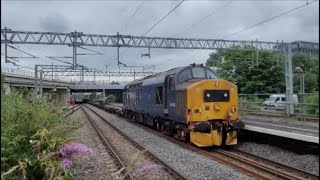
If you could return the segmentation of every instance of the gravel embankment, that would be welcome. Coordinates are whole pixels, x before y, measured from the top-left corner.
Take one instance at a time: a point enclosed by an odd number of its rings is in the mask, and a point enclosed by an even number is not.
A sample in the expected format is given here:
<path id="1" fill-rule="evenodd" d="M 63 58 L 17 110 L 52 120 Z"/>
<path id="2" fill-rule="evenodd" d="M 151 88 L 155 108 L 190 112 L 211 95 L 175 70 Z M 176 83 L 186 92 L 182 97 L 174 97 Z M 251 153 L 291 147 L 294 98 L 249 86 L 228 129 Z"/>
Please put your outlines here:
<path id="1" fill-rule="evenodd" d="M 288 151 L 272 146 L 265 144 L 260 144 L 249 142 L 244 142 L 235 147 L 235 148 L 239 150 L 247 152 L 261 157 L 269 159 L 276 162 L 300 169 L 319 175 L 319 156 L 315 155 L 301 155 Z"/>
<path id="2" fill-rule="evenodd" d="M 172 167 L 189 179 L 199 180 L 212 179 L 225 179 L 223 180 L 232 179 L 232 180 L 239 179 L 251 179 L 251 178 L 221 164 L 203 156 L 193 152 L 185 149 L 166 140 L 158 136 L 144 130 L 134 125 L 129 123 L 114 115 L 108 113 L 91 105 L 87 105 L 98 112 L 110 122 L 130 137 L 143 146 L 148 150 L 170 165 Z"/>
<path id="3" fill-rule="evenodd" d="M 70 116 L 77 119 L 84 125 L 78 129 L 73 132 L 73 136 L 76 138 L 75 142 L 84 144 L 92 149 L 93 153 L 89 155 L 81 156 L 76 156 L 74 163 L 74 167 L 73 167 L 75 171 L 73 179 L 80 180 L 86 180 L 90 179 L 101 180 L 111 180 L 113 179 L 110 174 L 115 172 L 115 171 L 112 165 L 113 163 L 113 159 L 109 154 L 90 123 L 86 119 L 85 115 L 81 109 L 80 109 Z"/>
<path id="4" fill-rule="evenodd" d="M 135 170 L 140 169 L 138 168 L 144 166 L 148 165 L 155 164 L 149 157 L 143 154 L 142 154 L 134 161 L 132 160 L 139 152 L 142 153 L 139 148 L 135 146 L 124 137 L 102 120 L 99 117 L 89 110 L 86 109 L 86 111 L 90 116 L 99 128 L 99 129 L 107 139 L 108 141 L 118 154 L 126 163 L 127 167 L 134 170 L 133 173 L 132 174 L 133 178 L 137 179 L 141 179 L 141 175 L 145 179 L 173 179 L 172 176 L 165 171 L 160 168 L 158 168 L 156 172 L 150 173 L 137 173 Z"/>

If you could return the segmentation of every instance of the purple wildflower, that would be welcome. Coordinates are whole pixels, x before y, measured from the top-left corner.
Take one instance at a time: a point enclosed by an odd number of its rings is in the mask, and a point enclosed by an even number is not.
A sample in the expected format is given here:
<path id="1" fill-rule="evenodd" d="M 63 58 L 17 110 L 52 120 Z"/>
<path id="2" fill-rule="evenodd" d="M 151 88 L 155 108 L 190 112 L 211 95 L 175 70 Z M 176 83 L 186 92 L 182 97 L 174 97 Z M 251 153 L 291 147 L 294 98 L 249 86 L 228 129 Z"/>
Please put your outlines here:
<path id="1" fill-rule="evenodd" d="M 64 169 L 69 169 L 72 167 L 73 161 L 72 163 L 73 158 L 72 155 L 77 153 L 78 154 L 84 154 L 91 153 L 92 151 L 92 150 L 83 144 L 77 143 L 69 143 L 71 144 L 67 144 L 59 150 L 59 152 L 63 159 L 63 163 Z"/>
<path id="2" fill-rule="evenodd" d="M 64 158 L 63 161 L 63 165 L 64 169 L 71 169 L 71 168 L 73 164 L 73 162 L 71 158 Z"/>
<path id="3" fill-rule="evenodd" d="M 69 143 L 71 144 L 66 144 L 64 147 L 59 150 L 59 151 L 63 158 L 64 157 L 69 157 L 76 153 L 81 154 L 91 153 L 92 151 L 92 150 L 83 144 L 77 143 Z"/>
<path id="4" fill-rule="evenodd" d="M 149 174 L 154 172 L 161 168 L 162 167 L 156 164 L 148 164 L 146 165 L 141 166 L 135 171 L 140 174 L 140 173 L 143 174 Z"/>

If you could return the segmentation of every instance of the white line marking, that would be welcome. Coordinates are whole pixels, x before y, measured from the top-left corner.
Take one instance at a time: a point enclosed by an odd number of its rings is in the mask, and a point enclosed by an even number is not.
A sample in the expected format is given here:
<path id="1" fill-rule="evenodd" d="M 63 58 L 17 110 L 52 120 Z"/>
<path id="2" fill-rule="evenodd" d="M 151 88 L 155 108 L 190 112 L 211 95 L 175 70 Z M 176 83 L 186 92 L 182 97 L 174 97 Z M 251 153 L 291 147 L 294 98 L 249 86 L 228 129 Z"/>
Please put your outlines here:
<path id="1" fill-rule="evenodd" d="M 252 121 L 251 122 L 250 120 L 246 122 L 250 123 L 261 124 L 277 127 L 282 127 L 292 129 L 300 130 L 304 131 L 317 132 L 318 134 L 319 130 L 315 130 L 307 129 L 299 128 L 295 127 L 285 126 L 273 124 L 264 123 Z M 245 122 L 247 121 L 245 120 L 244 120 Z"/>
<path id="2" fill-rule="evenodd" d="M 286 132 L 277 130 L 269 129 L 262 128 L 248 125 L 246 125 L 244 129 L 252 131 L 261 132 L 261 133 L 270 134 L 272 135 L 284 137 L 293 139 L 300 140 L 308 142 L 316 143 L 319 144 L 319 137 L 312 136 L 300 134 L 290 132 Z"/>

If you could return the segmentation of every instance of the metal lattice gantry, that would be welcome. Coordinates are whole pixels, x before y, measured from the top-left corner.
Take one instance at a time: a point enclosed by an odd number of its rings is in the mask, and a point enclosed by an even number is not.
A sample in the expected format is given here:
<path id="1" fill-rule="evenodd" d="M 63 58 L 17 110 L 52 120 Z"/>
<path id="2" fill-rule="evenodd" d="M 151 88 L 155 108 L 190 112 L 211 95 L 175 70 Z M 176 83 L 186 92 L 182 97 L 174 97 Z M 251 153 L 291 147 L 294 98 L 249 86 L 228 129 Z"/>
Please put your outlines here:
<path id="1" fill-rule="evenodd" d="M 110 77 L 135 77 L 143 77 L 155 74 L 158 72 L 134 72 L 136 71 L 130 72 L 111 72 L 109 71 L 105 72 L 94 69 L 90 69 L 84 66 L 78 66 L 76 69 L 72 67 L 74 66 L 56 65 L 35 65 L 35 90 L 36 94 L 42 94 L 42 80 L 47 76 L 53 76 L 53 74 L 55 74 L 61 76 L 76 76 L 81 78 L 81 81 L 84 81 L 84 77 L 87 76 L 93 76 L 95 82 L 95 77 L 99 76 Z"/>
<path id="2" fill-rule="evenodd" d="M 229 40 L 217 39 L 182 38 L 158 37 L 133 36 L 127 35 L 122 35 L 118 33 L 115 35 L 87 34 L 75 31 L 69 33 L 47 32 L 25 31 L 15 31 L 6 27 L 1 30 L 1 43 L 5 43 L 5 58 L 7 62 L 7 43 L 20 44 L 29 44 L 52 45 L 67 45 L 73 47 L 73 67 L 75 68 L 78 66 L 77 61 L 77 48 L 83 46 L 110 47 L 117 47 L 117 55 L 118 65 L 120 65 L 120 56 L 119 51 L 120 47 L 148 48 L 150 57 L 150 48 L 182 49 L 210 49 L 214 50 L 218 49 L 243 48 L 263 50 L 277 51 L 280 43 L 276 42 L 252 41 Z"/>
<path id="3" fill-rule="evenodd" d="M 73 69 L 72 66 L 54 65 L 36 65 L 37 68 L 38 66 L 38 72 L 40 72 L 40 71 L 44 73 L 44 75 L 48 75 L 52 73 L 58 73 L 58 75 L 63 76 L 81 76 L 79 75 L 88 76 L 97 76 L 116 77 L 142 77 L 155 74 L 158 72 L 134 72 L 136 71 L 125 72 L 121 71 L 117 72 L 113 72 L 109 71 L 105 72 L 93 69 L 89 69 L 85 67 L 80 67 L 76 69 Z"/>
<path id="4" fill-rule="evenodd" d="M 46 32 L 24 31 L 15 31 L 7 29 L 1 29 L 1 43 L 4 43 L 5 41 L 16 44 L 33 44 L 52 45 L 87 46 L 110 47 L 124 47 L 147 48 L 156 48 L 179 49 L 227 49 L 235 47 L 262 49 L 267 50 L 278 50 L 274 48 L 279 42 L 249 41 L 230 40 L 214 39 L 183 38 L 157 37 L 134 36 L 117 34 L 117 35 L 88 34 L 86 34 L 77 31 L 69 33 Z"/>

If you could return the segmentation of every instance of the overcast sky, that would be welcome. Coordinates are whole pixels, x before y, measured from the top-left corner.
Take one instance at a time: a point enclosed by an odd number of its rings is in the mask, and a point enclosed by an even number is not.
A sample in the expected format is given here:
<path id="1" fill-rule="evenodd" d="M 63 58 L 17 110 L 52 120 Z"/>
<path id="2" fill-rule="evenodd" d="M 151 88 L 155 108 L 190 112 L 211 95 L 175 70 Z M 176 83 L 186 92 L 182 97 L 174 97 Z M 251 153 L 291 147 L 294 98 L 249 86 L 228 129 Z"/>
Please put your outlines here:
<path id="1" fill-rule="evenodd" d="M 1 2 L 1 28 L 8 27 L 13 30 L 32 31 L 70 32 L 75 30 L 90 34 L 102 34 L 113 35 L 117 33 L 132 35 L 142 35 L 166 14 L 181 1 L 145 1 L 133 17 L 132 16 L 136 9 L 141 5 L 142 1 L 109 1 L 105 0 L 93 1 L 48 1 L 30 1 L 26 0 L 20 1 L 7 0 Z M 243 1 L 237 0 L 232 2 L 223 0 L 217 1 L 197 1 L 185 1 L 150 32 L 146 36 L 211 38 L 221 38 L 306 3 L 306 0 L 286 1 Z M 272 41 L 294 41 L 299 40 L 319 42 L 319 1 L 251 29 L 227 38 L 228 39 Z M 147 49 L 131 48 L 121 57 L 121 61 L 129 65 L 156 65 L 155 71 L 163 71 L 173 67 L 187 65 L 191 63 L 204 63 L 212 51 L 202 50 L 181 50 L 151 49 L 151 58 L 141 57 L 141 53 L 147 53 Z M 72 56 L 72 48 L 67 46 L 18 45 L 22 49 L 41 58 L 36 60 L 21 59 L 19 64 L 32 67 L 36 64 L 61 64 L 55 61 L 48 60 L 43 56 Z M 118 70 L 116 59 L 116 48 L 89 48 L 101 52 L 103 56 L 79 56 L 79 63 L 95 68 L 105 70 L 104 65 L 109 65 L 108 70 Z M 3 63 L 3 56 L 1 56 L 1 66 L 12 67 L 12 65 Z M 20 53 L 10 49 L 11 56 Z M 202 21 L 201 20 L 210 14 L 213 15 Z M 126 49 L 122 47 L 121 52 Z"/>

